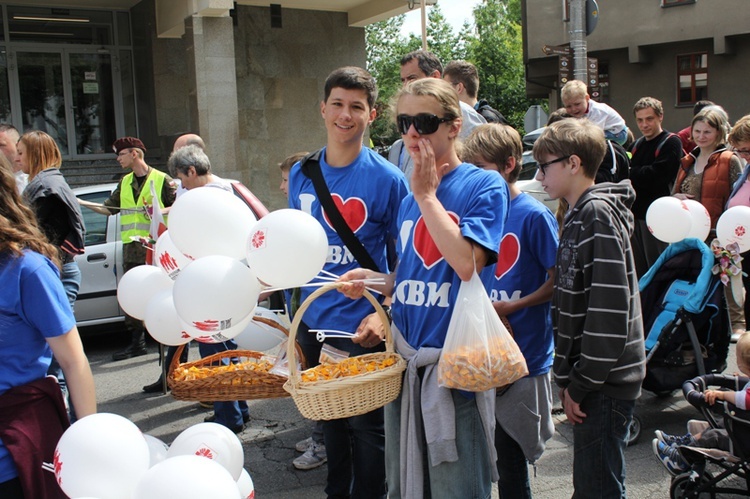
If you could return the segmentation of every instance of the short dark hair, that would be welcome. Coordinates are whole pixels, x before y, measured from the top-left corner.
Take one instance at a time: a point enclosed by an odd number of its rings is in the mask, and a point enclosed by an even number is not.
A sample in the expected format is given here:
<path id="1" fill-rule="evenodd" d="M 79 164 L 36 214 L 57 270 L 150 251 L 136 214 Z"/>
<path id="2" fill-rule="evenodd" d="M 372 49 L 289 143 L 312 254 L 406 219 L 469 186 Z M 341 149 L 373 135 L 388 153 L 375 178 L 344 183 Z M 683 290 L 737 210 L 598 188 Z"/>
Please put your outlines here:
<path id="1" fill-rule="evenodd" d="M 0 123 L 0 133 L 12 132 L 11 133 L 11 134 L 15 134 L 17 141 L 20 137 L 20 134 L 17 128 L 11 124 L 5 123 Z"/>
<path id="2" fill-rule="evenodd" d="M 441 62 L 437 56 L 431 52 L 419 49 L 421 50 L 413 51 L 403 56 L 400 61 L 400 65 L 403 66 L 413 59 L 417 59 L 419 68 L 424 74 L 428 76 L 432 73 L 437 70 L 442 77 L 443 71 L 443 67 Z"/>
<path id="3" fill-rule="evenodd" d="M 560 121 L 564 119 L 573 118 L 567 111 L 564 107 L 562 107 L 550 113 L 546 125 L 549 125 L 556 122 Z"/>
<path id="4" fill-rule="evenodd" d="M 287 157 L 279 164 L 279 166 L 282 172 L 289 172 L 294 165 L 310 153 L 305 151 L 303 152 L 298 152 Z"/>
<path id="5" fill-rule="evenodd" d="M 445 67 L 443 75 L 449 77 L 455 83 L 462 83 L 467 93 L 470 98 L 477 98 L 480 83 L 477 68 L 472 64 L 463 60 L 456 60 L 448 63 Z"/>
<path id="6" fill-rule="evenodd" d="M 556 156 L 568 156 L 575 155 L 579 157 L 586 178 L 594 179 L 606 152 L 607 145 L 603 130 L 588 119 L 564 119 L 546 127 L 534 144 L 533 153 L 534 158 L 538 161 L 545 155 Z"/>
<path id="7" fill-rule="evenodd" d="M 694 117 L 696 115 L 706 107 L 710 106 L 715 105 L 715 103 L 709 100 L 698 100 L 694 105 L 693 109 L 693 113 Z"/>
<path id="8" fill-rule="evenodd" d="M 324 101 L 327 101 L 330 96 L 331 92 L 334 88 L 341 88 L 349 90 L 361 90 L 365 92 L 367 96 L 367 101 L 370 109 L 374 108 L 375 102 L 377 100 L 378 92 L 375 80 L 369 72 L 362 68 L 353 66 L 348 66 L 339 68 L 330 73 L 326 80 L 324 90 Z"/>

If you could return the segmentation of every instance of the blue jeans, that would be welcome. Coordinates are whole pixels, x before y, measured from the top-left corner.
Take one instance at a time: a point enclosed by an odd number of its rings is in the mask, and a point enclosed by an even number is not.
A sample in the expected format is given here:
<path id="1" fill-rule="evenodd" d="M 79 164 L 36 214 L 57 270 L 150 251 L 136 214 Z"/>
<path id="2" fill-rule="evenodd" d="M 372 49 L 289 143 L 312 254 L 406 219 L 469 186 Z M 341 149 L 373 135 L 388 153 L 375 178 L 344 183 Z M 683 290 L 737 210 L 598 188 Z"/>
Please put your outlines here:
<path id="1" fill-rule="evenodd" d="M 81 285 L 81 273 L 78 264 L 74 261 L 63 264 L 61 269 L 60 278 L 72 311 Z M 74 409 L 71 402 L 69 393 L 64 374 L 57 360 L 53 354 L 47 374 L 57 377 L 64 398 L 68 407 L 68 413 L 71 424 L 77 420 Z"/>
<path id="2" fill-rule="evenodd" d="M 598 392 L 588 393 L 580 405 L 581 411 L 587 415 L 581 424 L 573 425 L 574 441 L 574 461 L 573 480 L 574 490 L 573 499 L 591 498 L 626 498 L 625 481 L 626 473 L 624 451 L 627 444 L 629 429 L 636 401 L 624 401 L 611 398 Z"/>
<path id="3" fill-rule="evenodd" d="M 498 482 L 499 496 L 502 499 L 531 499 L 532 496 L 530 486 L 528 470 L 528 463 L 524 454 L 518 443 L 509 435 L 503 430 L 502 426 L 498 423 L 495 430 L 495 445 L 498 457 L 497 462 L 498 473 L 500 477 Z"/>
<path id="4" fill-rule="evenodd" d="M 491 498 L 492 474 L 485 434 L 482 425 L 475 398 L 468 398 L 455 390 L 451 390 L 455 409 L 456 433 L 455 432 L 458 457 L 456 462 L 442 463 L 434 467 L 429 466 L 425 436 L 421 435 L 423 449 L 422 464 L 424 472 L 424 498 L 466 498 L 487 499 Z M 397 399 L 385 407 L 386 453 L 386 462 L 389 499 L 399 499 L 403 497 L 400 488 L 400 431 L 401 395 Z"/>
<path id="5" fill-rule="evenodd" d="M 385 438 L 383 408 L 359 416 L 322 422 L 324 442 L 326 447 L 328 473 L 325 491 L 329 499 L 358 498 L 386 499 L 387 493 L 385 474 L 385 457 L 384 452 Z M 323 343 L 318 342 L 305 323 L 301 323 L 298 330 L 297 339 L 310 367 L 318 365 L 320 353 Z M 371 352 L 374 349 L 365 349 L 347 339 L 327 339 L 326 343 L 355 355 Z"/>
<path id="6" fill-rule="evenodd" d="M 223 425 L 231 429 L 239 428 L 244 425 L 243 417 L 249 416 L 248 406 L 246 401 L 227 401 L 223 402 L 213 402 L 215 417 L 215 422 Z M 201 358 L 228 350 L 232 350 L 237 349 L 237 345 L 233 340 L 229 340 L 223 343 L 210 344 L 198 342 Z M 229 365 L 229 359 L 222 359 L 225 365 Z"/>

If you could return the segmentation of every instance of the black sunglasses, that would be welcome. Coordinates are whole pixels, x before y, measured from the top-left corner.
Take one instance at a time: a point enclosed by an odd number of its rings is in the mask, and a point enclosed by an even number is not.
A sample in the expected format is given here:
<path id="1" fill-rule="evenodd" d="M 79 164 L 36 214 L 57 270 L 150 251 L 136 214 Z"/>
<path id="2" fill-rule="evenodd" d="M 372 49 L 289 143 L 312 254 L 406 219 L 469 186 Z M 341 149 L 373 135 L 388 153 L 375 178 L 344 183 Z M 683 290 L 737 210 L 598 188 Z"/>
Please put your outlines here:
<path id="1" fill-rule="evenodd" d="M 446 117 L 440 118 L 434 114 L 420 113 L 419 115 L 413 116 L 403 114 L 397 115 L 397 123 L 399 131 L 402 135 L 406 135 L 410 127 L 413 125 L 418 133 L 422 135 L 427 135 L 435 133 L 438 129 L 440 124 L 443 123 L 452 121 L 456 118 L 450 118 Z"/>

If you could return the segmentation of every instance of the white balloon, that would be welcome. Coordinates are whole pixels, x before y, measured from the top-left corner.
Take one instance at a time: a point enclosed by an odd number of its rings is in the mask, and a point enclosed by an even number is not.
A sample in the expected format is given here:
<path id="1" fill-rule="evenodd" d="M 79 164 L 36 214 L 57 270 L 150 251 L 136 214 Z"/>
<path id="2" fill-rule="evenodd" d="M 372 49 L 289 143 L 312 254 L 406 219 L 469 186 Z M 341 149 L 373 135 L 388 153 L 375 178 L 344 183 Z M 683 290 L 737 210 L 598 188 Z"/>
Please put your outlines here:
<path id="1" fill-rule="evenodd" d="M 188 455 L 194 455 L 203 457 L 213 460 L 227 469 L 235 482 L 240 478 L 240 474 L 244 464 L 244 456 L 241 441 L 233 432 L 224 426 L 216 423 L 199 423 L 188 428 L 178 435 L 171 445 L 167 454 L 167 460 L 175 456 Z"/>
<path id="2" fill-rule="evenodd" d="M 196 259 L 210 255 L 224 255 L 238 260 L 244 258 L 246 241 L 254 224 L 257 220 L 251 210 L 238 198 L 231 193 L 220 189 L 199 188 L 190 190 L 178 198 L 170 209 L 169 218 L 169 230 L 172 240 L 178 249 L 187 256 Z"/>
<path id="3" fill-rule="evenodd" d="M 236 325 L 250 314 L 255 307 L 261 290 L 260 285 L 253 271 L 236 260 L 226 256 L 214 255 L 201 258 L 193 262 L 182 271 L 174 283 L 173 294 L 174 305 L 180 318 L 188 325 L 205 333 L 214 334 Z"/>
<path id="4" fill-rule="evenodd" d="M 237 486 L 239 490 L 242 499 L 252 499 L 255 497 L 254 490 L 254 484 L 248 472 L 243 468 L 239 479 L 237 482 Z"/>
<path id="5" fill-rule="evenodd" d="M 213 461 L 193 455 L 181 455 L 166 459 L 147 471 L 135 488 L 132 499 L 160 499 L 169 498 L 192 499 L 241 499 L 236 482 L 225 468 Z"/>
<path id="6" fill-rule="evenodd" d="M 288 337 L 283 332 L 276 328 L 258 321 L 252 320 L 244 329 L 241 333 L 234 338 L 238 345 L 239 349 L 263 352 L 271 349 L 277 346 Z M 261 307 L 256 307 L 253 315 L 263 317 L 280 323 L 279 319 L 273 312 Z"/>
<path id="7" fill-rule="evenodd" d="M 143 434 L 149 449 L 150 459 L 150 467 L 152 467 L 165 459 L 166 459 L 169 446 L 161 440 L 153 436 L 147 434 Z"/>
<path id="8" fill-rule="evenodd" d="M 646 214 L 646 222 L 649 230 L 656 238 L 664 242 L 671 243 L 683 240 L 690 233 L 692 224 L 692 218 L 689 210 L 680 200 L 672 196 L 664 196 L 653 201 L 649 207 Z"/>
<path id="9" fill-rule="evenodd" d="M 77 421 L 66 430 L 58 442 L 54 457 L 55 476 L 63 491 L 70 497 L 94 496 L 103 499 L 130 499 L 135 486 L 148 469 L 150 460 L 148 445 L 138 427 L 122 416 L 106 413 L 97 413 L 85 417 Z"/>
<path id="10" fill-rule="evenodd" d="M 293 209 L 281 209 L 268 214 L 255 224 L 247 241 L 247 262 L 261 281 L 274 287 L 291 288 L 307 283 L 319 273 L 325 264 L 328 253 L 328 240 L 324 229 L 314 217 L 302 211 Z"/>
<path id="11" fill-rule="evenodd" d="M 172 240 L 168 230 L 163 233 L 159 237 L 154 246 L 154 262 L 156 266 L 160 268 L 173 280 L 179 275 L 180 271 L 192 262 L 193 259 L 183 254 L 177 247 Z"/>
<path id="12" fill-rule="evenodd" d="M 716 227 L 716 231 L 717 237 L 723 246 L 736 242 L 739 246 L 741 254 L 750 249 L 750 207 L 744 206 L 735 206 L 725 211 L 718 220 Z"/>
<path id="13" fill-rule="evenodd" d="M 144 320 L 146 328 L 151 336 L 161 344 L 172 346 L 178 346 L 189 342 L 192 338 L 185 332 L 174 305 L 172 290 L 165 290 L 156 294 L 149 302 L 146 308 Z"/>
<path id="14" fill-rule="evenodd" d="M 704 206 L 697 201 L 688 199 L 683 201 L 683 203 L 689 210 L 691 217 L 691 229 L 686 237 L 694 237 L 704 241 L 708 237 L 711 227 L 711 220 L 710 215 Z"/>
<path id="15" fill-rule="evenodd" d="M 117 298 L 120 305 L 127 314 L 137 319 L 144 319 L 147 305 L 153 296 L 155 296 L 159 291 L 171 289 L 173 282 L 165 273 L 156 267 L 149 265 L 140 265 L 125 272 L 118 283 L 117 292 Z"/>
<path id="16" fill-rule="evenodd" d="M 236 324 L 234 322 L 230 327 L 223 329 L 213 328 L 213 324 L 209 324 L 205 329 L 197 329 L 181 320 L 182 331 L 193 339 L 203 343 L 219 343 L 233 339 L 240 334 L 252 320 L 253 315 L 252 313 Z"/>

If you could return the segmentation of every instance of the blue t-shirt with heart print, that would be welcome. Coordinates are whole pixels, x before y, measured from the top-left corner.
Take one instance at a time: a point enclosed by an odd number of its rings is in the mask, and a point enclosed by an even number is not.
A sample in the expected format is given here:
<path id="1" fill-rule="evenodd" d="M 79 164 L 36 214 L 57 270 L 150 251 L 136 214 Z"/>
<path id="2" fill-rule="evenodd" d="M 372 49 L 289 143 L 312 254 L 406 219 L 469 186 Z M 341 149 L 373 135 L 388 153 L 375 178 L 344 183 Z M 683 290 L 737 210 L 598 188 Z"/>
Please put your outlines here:
<path id="1" fill-rule="evenodd" d="M 363 147 L 358 157 L 349 166 L 333 167 L 326 163 L 324 147 L 320 160 L 321 171 L 334 201 L 348 224 L 382 272 L 387 272 L 386 244 L 397 237 L 397 213 L 402 200 L 408 193 L 408 186 L 403 173 L 385 159 L 370 149 Z M 303 174 L 297 162 L 290 171 L 288 183 L 290 208 L 302 210 L 316 218 L 322 225 L 328 238 L 329 253 L 323 270 L 339 276 L 350 270 L 361 267 L 327 220 L 310 179 Z M 315 300 L 304 314 L 303 321 L 312 329 L 340 330 L 354 332 L 364 317 L 374 311 L 367 299 L 352 300 L 335 291 L 329 291 Z M 300 304 L 317 288 L 302 286 Z"/>
<path id="2" fill-rule="evenodd" d="M 410 194 L 402 203 L 398 218 L 399 236 L 397 247 L 399 258 L 392 304 L 392 311 L 394 323 L 411 346 L 418 349 L 423 346 L 439 348 L 443 346 L 461 279 L 441 255 L 428 231 L 414 197 Z M 442 205 L 459 226 L 463 236 L 486 249 L 490 257 L 489 262 L 494 263 L 505 223 L 509 210 L 509 192 L 507 184 L 497 173 L 482 170 L 471 164 L 463 163 L 444 176 L 437 190 L 437 196 Z"/>
<path id="3" fill-rule="evenodd" d="M 515 300 L 533 293 L 549 278 L 547 270 L 554 268 L 559 238 L 557 220 L 548 208 L 528 194 L 522 193 L 511 201 L 511 215 L 505 227 L 496 265 L 484 269 L 481 276 L 490 291 L 490 297 L 493 302 Z M 551 367 L 554 347 L 550 308 L 551 301 L 541 304 L 521 309 L 507 316 L 513 331 L 514 338 L 525 357 L 530 377 L 547 373 Z"/>

